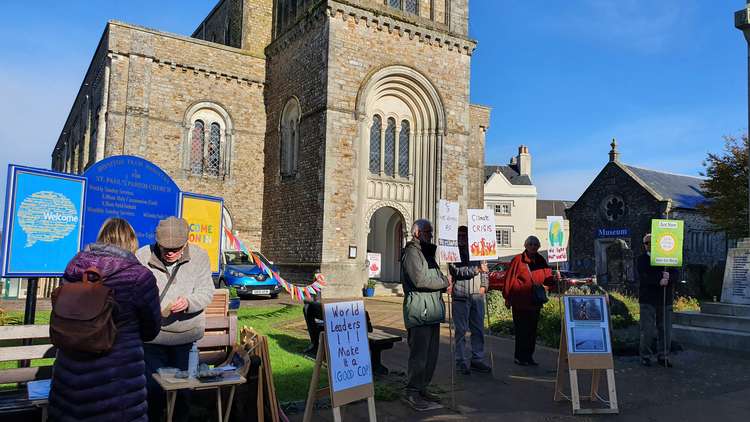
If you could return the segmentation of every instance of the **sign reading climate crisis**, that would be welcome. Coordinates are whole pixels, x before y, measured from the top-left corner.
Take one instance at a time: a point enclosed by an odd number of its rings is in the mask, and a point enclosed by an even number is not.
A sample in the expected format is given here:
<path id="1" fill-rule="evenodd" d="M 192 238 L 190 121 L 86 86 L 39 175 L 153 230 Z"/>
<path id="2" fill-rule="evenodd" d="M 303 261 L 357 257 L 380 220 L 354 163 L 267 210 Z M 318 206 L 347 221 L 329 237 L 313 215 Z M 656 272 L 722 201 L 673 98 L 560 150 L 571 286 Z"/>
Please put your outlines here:
<path id="1" fill-rule="evenodd" d="M 324 312 L 326 339 L 329 373 L 329 378 L 331 383 L 334 406 L 339 406 L 346 403 L 337 403 L 337 393 L 364 385 L 372 385 L 373 380 L 365 314 L 365 309 L 363 301 L 324 303 Z"/>
<path id="2" fill-rule="evenodd" d="M 109 157 L 92 165 L 83 175 L 88 179 L 86 214 L 86 223 L 83 234 L 84 244 L 95 242 L 100 228 L 107 218 L 118 217 L 127 220 L 135 230 L 140 246 L 155 243 L 155 230 L 160 220 L 177 215 L 179 189 L 172 179 L 160 168 L 147 160 L 138 157 L 122 155 Z"/>
<path id="3" fill-rule="evenodd" d="M 56 277 L 62 275 L 69 260 L 80 250 L 84 217 L 83 210 L 85 205 L 86 179 L 78 176 L 14 165 L 10 165 L 8 172 L 8 188 L 6 192 L 5 213 L 3 222 L 2 257 L 2 277 Z"/>
<path id="4" fill-rule="evenodd" d="M 183 192 L 181 196 L 180 216 L 188 222 L 190 230 L 189 237 L 189 243 L 202 247 L 208 253 L 211 264 L 212 273 L 217 274 L 219 271 L 219 265 L 221 246 L 222 232 L 223 234 L 222 223 L 223 200 L 221 198 L 201 195 Z"/>
<path id="5" fill-rule="evenodd" d="M 470 257 L 471 260 L 492 260 L 497 259 L 497 246 L 496 227 L 494 210 L 490 209 L 467 209 L 468 221 L 468 237 Z"/>

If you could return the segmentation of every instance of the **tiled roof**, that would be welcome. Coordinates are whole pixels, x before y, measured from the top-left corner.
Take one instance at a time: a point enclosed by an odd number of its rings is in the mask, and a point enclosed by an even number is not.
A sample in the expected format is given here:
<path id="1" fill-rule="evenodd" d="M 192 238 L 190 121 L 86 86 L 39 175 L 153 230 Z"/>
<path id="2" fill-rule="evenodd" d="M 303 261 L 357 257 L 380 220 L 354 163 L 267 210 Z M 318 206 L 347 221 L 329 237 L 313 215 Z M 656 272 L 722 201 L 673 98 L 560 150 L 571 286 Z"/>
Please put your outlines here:
<path id="1" fill-rule="evenodd" d="M 675 174 L 646 169 L 627 165 L 623 165 L 639 179 L 641 183 L 647 186 L 660 195 L 662 200 L 671 199 L 673 207 L 692 209 L 706 200 L 701 191 L 701 183 L 705 180 L 699 177 Z"/>
<path id="2" fill-rule="evenodd" d="M 511 184 L 516 185 L 531 185 L 533 184 L 529 176 L 519 174 L 516 167 L 512 165 L 508 166 L 489 165 L 485 167 L 485 184 L 494 173 L 501 173 Z"/>
<path id="3" fill-rule="evenodd" d="M 570 207 L 575 203 L 574 201 L 554 200 L 536 200 L 536 219 L 544 219 L 548 216 L 565 216 L 565 210 Z"/>

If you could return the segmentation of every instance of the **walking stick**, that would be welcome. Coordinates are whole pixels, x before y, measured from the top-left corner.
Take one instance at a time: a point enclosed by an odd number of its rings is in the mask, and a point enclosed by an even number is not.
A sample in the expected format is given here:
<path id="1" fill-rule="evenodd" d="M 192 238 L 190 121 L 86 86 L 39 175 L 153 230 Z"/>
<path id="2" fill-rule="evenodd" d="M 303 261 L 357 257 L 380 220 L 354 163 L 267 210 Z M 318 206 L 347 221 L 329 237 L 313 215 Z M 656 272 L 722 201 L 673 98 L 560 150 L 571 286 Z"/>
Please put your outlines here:
<path id="1" fill-rule="evenodd" d="M 669 362 L 669 358 L 667 340 L 667 324 L 668 322 L 666 318 L 667 313 L 666 310 L 666 294 L 668 285 L 663 287 L 663 331 L 662 338 L 664 345 L 664 351 L 665 367 L 668 367 Z M 668 347 L 671 348 L 671 345 Z"/>
<path id="2" fill-rule="evenodd" d="M 449 331 L 450 352 L 451 370 L 450 376 L 451 382 L 451 393 L 452 409 L 456 409 L 455 402 L 455 384 L 454 380 L 455 368 L 455 345 L 453 339 L 453 333 L 452 326 L 453 322 L 452 313 L 452 292 L 448 295 Z"/>

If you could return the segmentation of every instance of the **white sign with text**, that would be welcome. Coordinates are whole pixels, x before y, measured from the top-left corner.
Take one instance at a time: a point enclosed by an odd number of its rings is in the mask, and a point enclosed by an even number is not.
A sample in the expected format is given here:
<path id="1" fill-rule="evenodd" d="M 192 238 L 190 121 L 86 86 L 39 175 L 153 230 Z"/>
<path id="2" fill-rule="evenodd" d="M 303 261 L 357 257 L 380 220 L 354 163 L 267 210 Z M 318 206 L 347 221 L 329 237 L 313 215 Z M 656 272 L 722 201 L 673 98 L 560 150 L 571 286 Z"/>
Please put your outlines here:
<path id="1" fill-rule="evenodd" d="M 365 307 L 363 301 L 324 303 L 325 319 L 325 326 L 328 361 L 331 376 L 330 383 L 333 393 L 367 384 L 371 384 L 373 380 L 365 314 Z"/>
<path id="2" fill-rule="evenodd" d="M 438 250 L 440 261 L 444 263 L 457 262 L 461 261 L 458 247 L 457 238 L 459 211 L 459 203 L 440 199 L 438 206 Z"/>
<path id="3" fill-rule="evenodd" d="M 495 218 L 494 209 L 471 209 L 467 210 L 468 220 L 468 240 L 469 244 L 470 260 L 493 260 L 497 259 L 497 247 Z"/>
<path id="4" fill-rule="evenodd" d="M 567 261 L 567 251 L 566 246 L 567 242 L 566 238 L 567 234 L 564 229 L 564 220 L 562 216 L 547 216 L 549 248 L 548 249 L 548 257 L 547 261 L 550 263 L 563 262 Z"/>

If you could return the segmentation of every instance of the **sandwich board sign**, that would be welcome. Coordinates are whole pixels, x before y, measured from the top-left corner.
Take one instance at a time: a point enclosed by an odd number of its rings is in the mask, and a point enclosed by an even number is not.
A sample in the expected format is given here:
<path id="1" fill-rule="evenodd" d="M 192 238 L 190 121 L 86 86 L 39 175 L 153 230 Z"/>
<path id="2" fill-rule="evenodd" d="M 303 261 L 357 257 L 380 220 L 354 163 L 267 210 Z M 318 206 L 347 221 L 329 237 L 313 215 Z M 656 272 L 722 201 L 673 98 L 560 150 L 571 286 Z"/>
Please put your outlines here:
<path id="1" fill-rule="evenodd" d="M 9 165 L 4 218 L 2 228 L 2 277 L 57 277 L 62 276 L 69 261 L 81 249 L 87 181 L 83 177 L 17 165 Z"/>
<path id="2" fill-rule="evenodd" d="M 376 421 L 373 377 L 368 337 L 364 302 L 360 301 L 332 302 L 323 304 L 325 329 L 321 334 L 303 421 L 308 422 L 312 419 L 313 404 L 316 398 L 328 392 L 330 396 L 335 421 L 341 421 L 340 407 L 362 399 L 367 399 L 370 422 Z M 317 390 L 321 366 L 323 362 L 327 362 L 329 386 L 327 389 Z"/>
<path id="3" fill-rule="evenodd" d="M 184 192 L 180 192 L 180 216 L 188 222 L 190 232 L 188 242 L 202 248 L 208 253 L 211 267 L 211 271 L 214 276 L 219 274 L 222 232 L 223 198 Z"/>
<path id="4" fill-rule="evenodd" d="M 570 397 L 574 414 L 619 413 L 614 374 L 614 363 L 611 344 L 610 322 L 607 297 L 602 295 L 565 295 L 561 298 L 564 315 L 561 326 L 561 333 L 554 401 L 560 401 L 564 396 L 562 391 L 566 371 L 569 378 L 571 392 Z M 582 409 L 580 403 L 582 398 L 592 401 L 605 401 L 598 395 L 601 371 L 606 371 L 608 390 L 608 408 L 592 408 Z M 592 370 L 591 393 L 587 396 L 580 396 L 578 384 L 578 370 Z"/>

